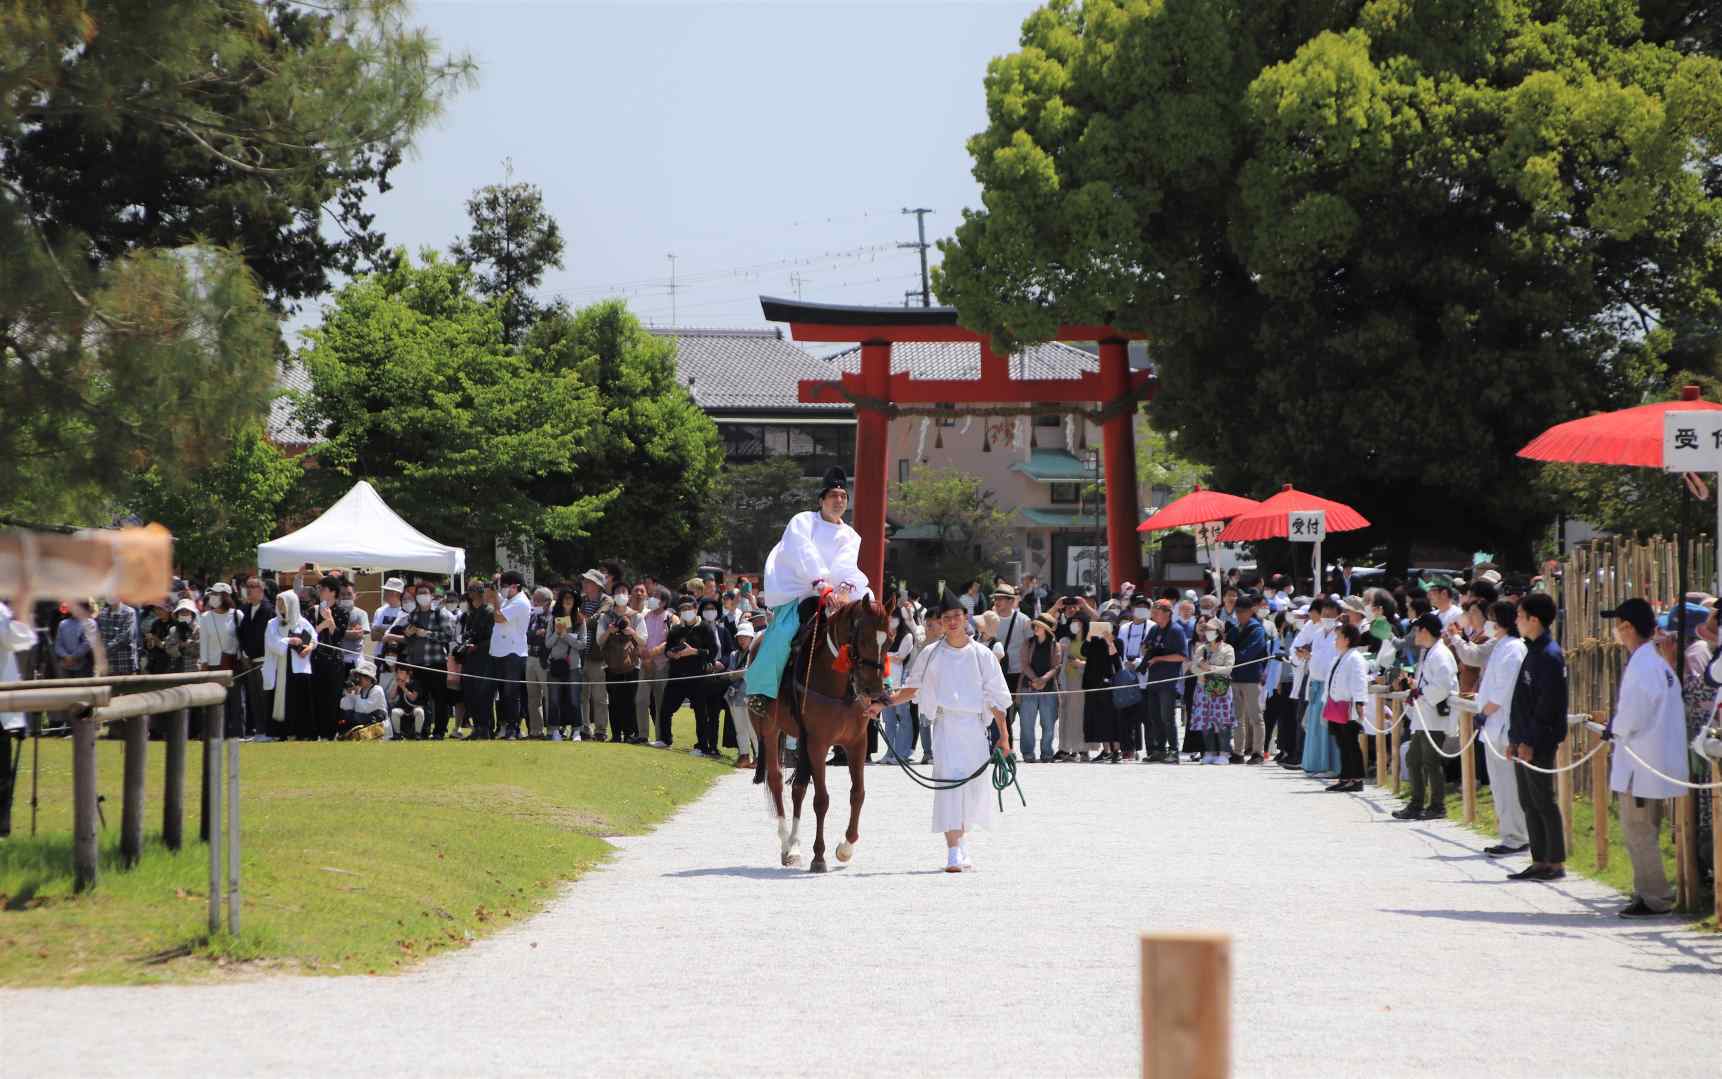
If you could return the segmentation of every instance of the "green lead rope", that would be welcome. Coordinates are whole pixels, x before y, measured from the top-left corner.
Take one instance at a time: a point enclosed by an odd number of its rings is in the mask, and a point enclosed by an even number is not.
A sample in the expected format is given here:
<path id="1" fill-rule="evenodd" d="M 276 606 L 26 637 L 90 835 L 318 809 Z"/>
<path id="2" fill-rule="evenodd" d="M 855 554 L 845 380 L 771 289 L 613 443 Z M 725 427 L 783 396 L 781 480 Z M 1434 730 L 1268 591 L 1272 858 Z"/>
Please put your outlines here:
<path id="1" fill-rule="evenodd" d="M 1018 782 L 1016 763 L 994 745 L 988 760 L 967 777 L 960 779 L 938 779 L 918 773 L 901 758 L 893 755 L 895 761 L 905 774 L 924 789 L 934 791 L 954 790 L 965 786 L 991 769 L 991 784 L 998 798 L 999 810 L 1003 812 L 1003 792 L 1007 789 L 1014 788 L 1022 804 L 1026 809 L 1026 799 Z"/>

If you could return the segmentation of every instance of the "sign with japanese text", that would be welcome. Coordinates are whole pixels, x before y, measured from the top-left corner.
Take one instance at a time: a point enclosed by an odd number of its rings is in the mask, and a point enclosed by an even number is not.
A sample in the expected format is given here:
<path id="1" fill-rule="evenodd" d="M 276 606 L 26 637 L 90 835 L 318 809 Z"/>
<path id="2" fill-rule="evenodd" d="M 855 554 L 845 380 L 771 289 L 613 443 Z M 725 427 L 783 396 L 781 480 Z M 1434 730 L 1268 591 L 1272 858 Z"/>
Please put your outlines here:
<path id="1" fill-rule="evenodd" d="M 1292 511 L 1288 513 L 1287 528 L 1287 538 L 1293 542 L 1320 542 L 1325 538 L 1326 524 L 1325 511 Z"/>
<path id="2" fill-rule="evenodd" d="M 1722 410 L 1700 411 L 1671 411 L 1664 414 L 1663 451 L 1663 468 L 1670 472 L 1722 472 Z"/>

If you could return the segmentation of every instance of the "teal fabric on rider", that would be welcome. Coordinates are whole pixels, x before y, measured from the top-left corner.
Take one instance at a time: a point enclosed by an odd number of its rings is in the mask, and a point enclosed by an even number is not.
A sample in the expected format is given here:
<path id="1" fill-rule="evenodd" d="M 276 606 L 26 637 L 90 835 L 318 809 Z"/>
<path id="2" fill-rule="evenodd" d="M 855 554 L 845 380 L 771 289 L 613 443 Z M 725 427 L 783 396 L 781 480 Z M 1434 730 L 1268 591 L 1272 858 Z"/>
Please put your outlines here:
<path id="1" fill-rule="evenodd" d="M 749 696 L 762 696 L 775 699 L 800 623 L 798 599 L 772 609 L 772 615 L 745 675 L 746 691 Z"/>

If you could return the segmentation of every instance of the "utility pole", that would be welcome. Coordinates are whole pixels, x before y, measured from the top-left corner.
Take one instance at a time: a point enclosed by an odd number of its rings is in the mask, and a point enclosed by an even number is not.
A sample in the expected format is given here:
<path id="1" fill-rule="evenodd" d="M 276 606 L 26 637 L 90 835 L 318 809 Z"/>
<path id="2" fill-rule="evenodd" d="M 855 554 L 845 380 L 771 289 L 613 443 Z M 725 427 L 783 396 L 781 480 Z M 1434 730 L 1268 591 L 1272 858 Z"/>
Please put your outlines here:
<path id="1" fill-rule="evenodd" d="M 929 208 L 902 208 L 901 213 L 905 215 L 914 214 L 917 218 L 918 242 L 905 242 L 896 244 L 898 248 L 917 248 L 920 254 L 921 276 L 921 299 L 923 307 L 930 307 L 930 292 L 927 255 L 929 245 L 925 238 L 925 215 L 934 211 Z"/>
<path id="2" fill-rule="evenodd" d="M 906 290 L 904 297 L 904 307 L 908 308 L 913 306 L 912 301 L 922 295 L 921 291 L 916 289 Z"/>
<path id="3" fill-rule="evenodd" d="M 677 327 L 676 304 L 676 293 L 677 289 L 676 278 L 676 260 L 677 256 L 670 252 L 667 256 L 670 266 L 670 278 L 669 291 L 672 310 L 671 327 L 672 333 Z"/>
<path id="4" fill-rule="evenodd" d="M 794 272 L 789 275 L 789 280 L 793 288 L 798 301 L 803 298 L 803 287 L 806 279 L 798 272 Z"/>

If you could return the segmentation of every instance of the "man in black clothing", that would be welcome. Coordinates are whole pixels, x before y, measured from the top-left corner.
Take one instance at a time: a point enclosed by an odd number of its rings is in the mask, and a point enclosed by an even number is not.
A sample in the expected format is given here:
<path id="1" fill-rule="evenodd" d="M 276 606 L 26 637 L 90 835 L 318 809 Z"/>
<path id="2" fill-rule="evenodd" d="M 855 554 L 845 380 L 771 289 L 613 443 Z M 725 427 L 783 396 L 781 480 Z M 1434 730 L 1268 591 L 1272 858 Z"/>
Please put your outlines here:
<path id="1" fill-rule="evenodd" d="M 716 720 L 711 709 L 711 699 L 706 680 L 698 677 L 708 673 L 718 657 L 716 636 L 712 629 L 701 622 L 695 599 L 685 594 L 677 603 L 677 619 L 667 631 L 664 654 L 669 660 L 668 677 L 660 720 L 660 738 L 667 747 L 673 743 L 673 715 L 685 702 L 692 705 L 696 719 L 696 754 L 716 756 Z"/>
<path id="2" fill-rule="evenodd" d="M 1184 669 L 1189 652 L 1189 644 L 1182 631 L 1173 621 L 1171 604 L 1161 599 L 1151 608 L 1152 630 L 1143 647 L 1141 668 L 1149 684 L 1145 687 L 1143 702 L 1147 707 L 1149 754 L 1144 761 L 1178 764 L 1180 759 L 1175 709 L 1180 693 L 1177 677 Z"/>
<path id="3" fill-rule="evenodd" d="M 462 618 L 462 640 L 459 649 L 461 660 L 461 687 L 468 720 L 472 723 L 471 739 L 487 739 L 492 738 L 497 685 L 489 676 L 493 673 L 490 652 L 490 639 L 495 627 L 495 610 L 484 602 L 484 585 L 474 580 L 467 585 L 467 609 Z"/>
<path id="4" fill-rule="evenodd" d="M 273 692 L 264 690 L 262 683 L 262 667 L 265 656 L 264 638 L 268 623 L 276 617 L 274 605 L 266 595 L 263 582 L 254 576 L 244 583 L 244 599 L 238 610 L 239 616 L 237 634 L 244 668 L 236 677 L 240 682 L 247 716 L 246 727 L 255 735 L 279 738 L 284 733 L 276 729 L 272 719 Z"/>
<path id="5" fill-rule="evenodd" d="M 1542 769 L 1553 769 L 1556 753 L 1567 732 L 1568 683 L 1564 657 L 1550 630 L 1557 613 L 1554 599 L 1545 593 L 1534 593 L 1523 597 L 1516 622 L 1527 648 L 1513 696 L 1508 735 L 1508 756 Z M 1519 766 L 1516 770 L 1519 795 L 1525 812 L 1527 836 L 1534 861 L 1526 869 L 1510 875 L 1510 879 L 1553 880 L 1564 877 L 1564 831 L 1555 792 L 1554 775 Z"/>

